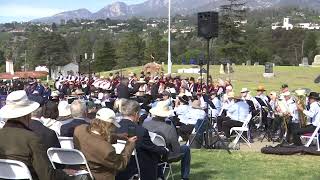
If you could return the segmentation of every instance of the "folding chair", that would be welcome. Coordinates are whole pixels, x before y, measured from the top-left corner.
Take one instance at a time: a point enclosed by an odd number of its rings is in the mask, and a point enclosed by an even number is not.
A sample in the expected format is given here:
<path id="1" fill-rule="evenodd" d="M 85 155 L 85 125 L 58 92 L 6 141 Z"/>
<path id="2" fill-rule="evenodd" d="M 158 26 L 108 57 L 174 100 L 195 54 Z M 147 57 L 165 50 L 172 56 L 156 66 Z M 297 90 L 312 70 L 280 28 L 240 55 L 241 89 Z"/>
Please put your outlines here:
<path id="1" fill-rule="evenodd" d="M 4 159 L 0 159 L 0 178 L 3 179 L 27 179 L 32 180 L 32 177 L 30 172 L 27 166 L 22 162 L 14 160 Z"/>
<path id="2" fill-rule="evenodd" d="M 242 127 L 232 127 L 230 130 L 230 134 L 234 131 L 235 131 L 237 135 L 233 142 L 233 148 L 235 148 L 240 139 L 240 138 L 244 140 L 250 148 L 251 146 L 251 144 L 248 139 L 243 136 L 243 132 L 249 132 L 249 130 L 248 125 L 252 117 L 251 113 L 250 115 L 249 113 L 243 123 Z"/>
<path id="3" fill-rule="evenodd" d="M 315 141 L 316 139 L 317 145 L 317 151 L 320 151 L 319 142 L 319 134 L 320 124 L 319 122 L 315 130 L 311 135 L 309 134 L 302 135 L 300 138 L 303 139 L 301 138 L 309 139 L 307 143 L 306 142 L 305 147 L 309 147 L 314 139 Z M 320 116 L 317 117 L 319 118 L 315 121 L 320 121 Z"/>
<path id="4" fill-rule="evenodd" d="M 118 140 L 117 139 L 117 143 L 112 145 L 115 149 L 117 154 L 121 154 L 121 153 L 125 147 L 126 141 Z M 141 176 L 140 172 L 140 168 L 137 154 L 135 148 L 132 154 L 132 156 L 134 156 L 136 163 L 136 167 L 137 165 L 139 180 Z"/>
<path id="5" fill-rule="evenodd" d="M 73 137 L 66 137 L 58 136 L 58 139 L 60 143 L 61 148 L 68 149 L 74 149 L 74 146 Z"/>
<path id="6" fill-rule="evenodd" d="M 178 159 L 173 159 L 171 160 L 169 159 L 166 161 L 158 164 L 158 166 L 164 166 L 163 169 L 163 174 L 165 174 L 167 168 L 168 170 L 169 168 L 169 171 L 166 178 L 164 179 L 168 180 L 171 175 L 172 180 L 174 180 L 172 169 L 172 167 L 170 163 L 175 162 L 177 162 L 181 160 L 181 158 Z M 151 132 L 149 132 L 149 137 L 150 135 L 151 140 L 155 145 L 159 146 L 166 147 L 166 143 L 164 138 L 161 136 L 155 133 Z"/>
<path id="7" fill-rule="evenodd" d="M 78 150 L 74 149 L 53 148 L 52 148 L 50 148 L 47 150 L 47 154 L 50 161 L 54 169 L 56 169 L 54 163 L 56 163 L 68 165 L 86 165 L 87 171 L 81 171 L 77 172 L 78 175 L 83 174 L 89 174 L 92 180 L 93 179 L 94 179 L 89 167 L 86 159 L 82 152 Z"/>

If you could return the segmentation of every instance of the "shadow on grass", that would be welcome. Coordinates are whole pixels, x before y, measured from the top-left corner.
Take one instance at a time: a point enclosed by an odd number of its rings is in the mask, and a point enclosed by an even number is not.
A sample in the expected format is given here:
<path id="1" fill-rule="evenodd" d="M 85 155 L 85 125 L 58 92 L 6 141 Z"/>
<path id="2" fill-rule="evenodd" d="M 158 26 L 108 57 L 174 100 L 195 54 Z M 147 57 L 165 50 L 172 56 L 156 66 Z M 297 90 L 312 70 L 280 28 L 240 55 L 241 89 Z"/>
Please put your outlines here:
<path id="1" fill-rule="evenodd" d="M 213 169 L 203 162 L 196 162 L 191 164 L 190 175 L 189 179 L 196 179 L 207 180 L 214 179 L 215 176 L 219 174 L 219 173 L 217 170 Z M 181 172 L 180 163 L 176 163 L 172 165 L 173 171 L 174 179 L 181 179 Z"/>

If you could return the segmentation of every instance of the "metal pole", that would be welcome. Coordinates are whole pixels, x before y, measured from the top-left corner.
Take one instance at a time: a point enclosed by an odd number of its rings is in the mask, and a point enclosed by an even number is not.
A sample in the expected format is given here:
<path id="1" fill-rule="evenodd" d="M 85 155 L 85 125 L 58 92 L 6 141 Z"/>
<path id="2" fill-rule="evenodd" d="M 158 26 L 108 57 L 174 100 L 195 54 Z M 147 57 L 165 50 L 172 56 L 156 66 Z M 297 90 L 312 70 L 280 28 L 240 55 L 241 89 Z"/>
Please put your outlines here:
<path id="1" fill-rule="evenodd" d="M 206 88 L 206 92 L 207 90 L 206 94 L 209 95 L 209 85 L 208 87 L 209 83 L 208 83 L 209 81 L 209 73 L 210 75 L 209 71 L 210 72 L 209 68 L 210 64 L 209 66 L 210 62 L 210 39 L 207 39 L 207 77 Z M 207 104 L 207 109 L 208 107 L 208 102 Z"/>
<path id="2" fill-rule="evenodd" d="M 25 49 L 25 57 L 24 61 L 25 59 L 24 64 L 24 70 L 26 73 L 26 67 L 27 55 L 27 51 Z"/>
<path id="3" fill-rule="evenodd" d="M 171 53 L 171 0 L 169 0 L 168 9 L 168 74 L 171 74 L 172 72 L 172 68 Z"/>

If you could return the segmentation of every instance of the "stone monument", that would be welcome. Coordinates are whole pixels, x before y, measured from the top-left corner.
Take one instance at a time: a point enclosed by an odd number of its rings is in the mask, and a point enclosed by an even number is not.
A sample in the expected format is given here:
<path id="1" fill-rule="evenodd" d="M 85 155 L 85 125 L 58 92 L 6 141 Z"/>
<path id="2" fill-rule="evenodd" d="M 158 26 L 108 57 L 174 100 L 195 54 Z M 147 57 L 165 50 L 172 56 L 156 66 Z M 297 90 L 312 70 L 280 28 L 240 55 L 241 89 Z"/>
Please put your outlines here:
<path id="1" fill-rule="evenodd" d="M 246 63 L 247 66 L 251 66 L 251 60 L 247 60 Z"/>
<path id="2" fill-rule="evenodd" d="M 265 65 L 265 74 L 264 72 L 263 77 L 268 78 L 274 77 L 274 73 L 273 70 L 274 64 L 269 62 L 268 61 Z"/>
<path id="3" fill-rule="evenodd" d="M 312 67 L 320 67 L 320 55 L 316 55 L 314 59 L 314 62 L 312 63 Z"/>
<path id="4" fill-rule="evenodd" d="M 13 76 L 14 72 L 14 66 L 13 61 L 8 58 L 6 58 L 6 73 L 12 74 Z"/>
<path id="5" fill-rule="evenodd" d="M 224 65 L 222 63 L 220 66 L 220 69 L 219 73 L 221 74 L 225 74 Z"/>
<path id="6" fill-rule="evenodd" d="M 299 66 L 304 67 L 308 67 L 309 66 L 308 59 L 307 57 L 303 57 L 301 65 L 300 63 Z"/>

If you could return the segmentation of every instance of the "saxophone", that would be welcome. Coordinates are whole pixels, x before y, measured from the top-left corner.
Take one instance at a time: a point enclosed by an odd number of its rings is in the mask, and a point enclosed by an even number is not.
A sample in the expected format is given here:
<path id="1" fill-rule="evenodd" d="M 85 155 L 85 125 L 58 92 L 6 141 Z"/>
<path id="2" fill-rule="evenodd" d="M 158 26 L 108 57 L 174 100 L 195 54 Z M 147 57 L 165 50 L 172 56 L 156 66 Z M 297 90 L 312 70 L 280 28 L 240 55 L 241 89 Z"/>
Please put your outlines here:
<path id="1" fill-rule="evenodd" d="M 295 90 L 296 98 L 296 102 L 298 106 L 301 106 L 305 108 L 306 106 L 306 94 L 307 94 L 305 90 L 303 89 L 297 89 L 299 90 Z M 301 111 L 299 111 L 299 116 L 300 126 L 301 128 L 306 127 L 307 123 L 307 119 L 308 119 L 306 115 Z"/>

